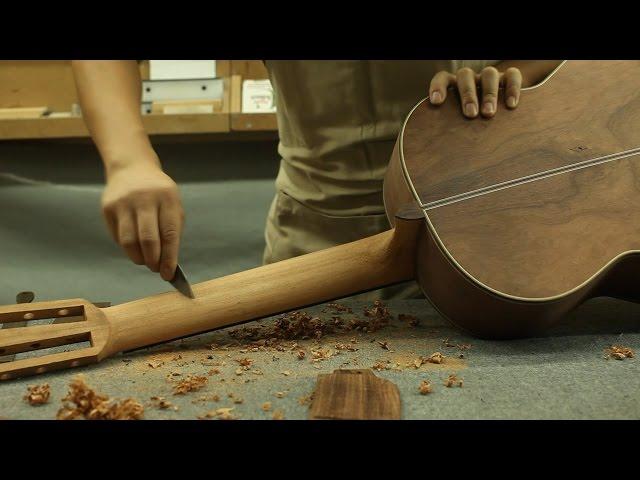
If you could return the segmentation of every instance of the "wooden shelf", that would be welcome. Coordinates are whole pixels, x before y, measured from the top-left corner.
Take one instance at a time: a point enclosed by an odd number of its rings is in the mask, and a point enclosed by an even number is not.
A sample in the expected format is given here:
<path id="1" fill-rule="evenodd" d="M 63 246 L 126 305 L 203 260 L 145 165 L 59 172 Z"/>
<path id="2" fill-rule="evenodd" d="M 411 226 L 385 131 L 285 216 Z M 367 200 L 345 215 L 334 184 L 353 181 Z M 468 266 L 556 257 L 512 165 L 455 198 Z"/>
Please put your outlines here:
<path id="1" fill-rule="evenodd" d="M 248 114 L 238 113 L 241 78 L 266 78 L 267 73 L 261 61 L 220 60 L 218 64 L 218 74 L 225 79 L 223 107 L 221 112 L 210 114 L 149 114 L 143 116 L 143 123 L 149 135 L 158 136 L 168 135 L 175 136 L 198 134 L 214 134 L 221 139 L 227 138 L 231 140 L 262 138 L 266 135 L 277 139 L 277 124 L 275 114 Z M 77 101 L 71 68 L 68 61 L 0 61 L 0 101 L 0 107 L 14 108 L 45 105 L 56 111 L 63 111 Z M 88 138 L 89 133 L 81 117 L 64 117 L 50 118 L 44 117 L 27 119 L 0 119 L 0 140 L 59 139 Z M 148 61 L 140 64 L 142 78 L 148 78 Z M 235 87 L 230 84 L 231 76 L 240 82 Z"/>
<path id="2" fill-rule="evenodd" d="M 67 138 L 89 137 L 89 133 L 81 117 L 61 118 L 45 118 L 32 119 L 14 119 L 0 120 L 0 140 Z M 143 122 L 149 135 L 184 134 L 215 133 L 224 133 L 230 131 L 230 119 L 228 113 L 218 113 L 216 114 L 204 114 L 174 115 L 152 114 L 143 116 Z"/>
<path id="3" fill-rule="evenodd" d="M 258 113 L 254 114 L 250 113 L 231 113 L 231 131 L 277 131 L 277 124 L 276 115 L 272 113 Z"/>

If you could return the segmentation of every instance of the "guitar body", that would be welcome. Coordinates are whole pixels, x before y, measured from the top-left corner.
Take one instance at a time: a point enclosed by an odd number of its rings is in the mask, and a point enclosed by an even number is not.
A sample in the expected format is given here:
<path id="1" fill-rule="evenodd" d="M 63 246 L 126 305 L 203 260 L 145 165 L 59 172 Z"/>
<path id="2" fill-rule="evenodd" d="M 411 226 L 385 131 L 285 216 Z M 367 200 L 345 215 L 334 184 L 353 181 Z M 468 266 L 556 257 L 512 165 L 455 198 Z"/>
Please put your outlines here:
<path id="1" fill-rule="evenodd" d="M 426 99 L 417 105 L 409 115 L 398 138 L 385 181 L 385 202 L 390 213 L 405 205 L 426 221 L 416 248 L 416 276 L 425 294 L 446 319 L 480 337 L 509 338 L 535 334 L 556 322 L 581 303 L 594 296 L 609 296 L 632 300 L 640 299 L 636 279 L 640 274 L 640 61 L 567 61 L 540 84 L 523 90 L 519 107 L 512 111 L 500 106 L 498 114 L 492 120 L 462 118 L 458 97 L 452 94 L 441 107 L 432 107 Z"/>

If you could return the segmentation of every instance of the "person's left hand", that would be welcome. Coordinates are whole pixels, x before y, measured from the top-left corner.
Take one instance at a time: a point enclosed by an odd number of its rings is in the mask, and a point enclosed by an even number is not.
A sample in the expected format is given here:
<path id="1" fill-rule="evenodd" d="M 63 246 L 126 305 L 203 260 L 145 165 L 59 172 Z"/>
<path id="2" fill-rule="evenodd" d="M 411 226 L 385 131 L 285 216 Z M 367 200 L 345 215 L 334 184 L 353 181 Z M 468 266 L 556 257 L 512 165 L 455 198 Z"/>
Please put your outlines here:
<path id="1" fill-rule="evenodd" d="M 429 99 L 432 105 L 440 105 L 446 100 L 448 86 L 455 86 L 460 94 L 462 113 L 466 118 L 476 118 L 480 114 L 486 118 L 491 118 L 496 114 L 500 86 L 504 86 L 504 100 L 507 107 L 511 109 L 516 108 L 519 102 L 522 83 L 522 73 L 518 68 L 512 67 L 500 73 L 495 67 L 487 66 L 479 74 L 467 67 L 460 69 L 454 74 L 447 71 L 440 71 L 431 80 L 429 92 Z M 478 90 L 480 90 L 481 100 L 477 100 L 479 96 Z"/>

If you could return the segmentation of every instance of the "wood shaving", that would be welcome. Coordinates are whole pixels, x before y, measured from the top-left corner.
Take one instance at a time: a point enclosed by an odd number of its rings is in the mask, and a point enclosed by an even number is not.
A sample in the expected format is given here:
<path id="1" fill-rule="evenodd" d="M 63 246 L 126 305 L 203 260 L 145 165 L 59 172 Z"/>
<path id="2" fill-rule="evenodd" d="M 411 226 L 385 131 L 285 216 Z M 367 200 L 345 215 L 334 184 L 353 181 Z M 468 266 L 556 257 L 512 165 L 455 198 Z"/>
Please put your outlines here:
<path id="1" fill-rule="evenodd" d="M 426 380 L 422 380 L 420 385 L 419 387 L 419 391 L 421 395 L 426 395 L 432 392 L 432 387 L 430 382 Z"/>
<path id="2" fill-rule="evenodd" d="M 170 401 L 167 400 L 163 397 L 158 396 L 154 396 L 150 398 L 152 405 L 153 406 L 160 409 L 171 409 L 177 412 L 178 408 L 178 407 L 173 405 Z"/>
<path id="3" fill-rule="evenodd" d="M 198 419 L 216 418 L 220 420 L 234 420 L 237 418 L 231 412 L 235 409 L 232 407 L 230 408 L 221 408 L 205 413 L 204 415 L 198 416 Z"/>
<path id="4" fill-rule="evenodd" d="M 297 353 L 297 357 L 299 360 L 303 360 L 304 359 L 306 355 L 304 351 L 303 350 L 299 350 Z"/>
<path id="5" fill-rule="evenodd" d="M 164 366 L 164 361 L 155 358 L 150 360 L 147 363 L 147 365 L 153 369 L 161 367 L 163 364 Z"/>
<path id="6" fill-rule="evenodd" d="M 635 352 L 631 348 L 618 345 L 612 345 L 605 349 L 605 359 L 608 359 L 612 357 L 618 360 L 623 360 L 626 358 L 634 358 Z"/>
<path id="7" fill-rule="evenodd" d="M 193 402 L 190 403 L 198 403 L 205 402 L 209 401 L 218 402 L 220 399 L 219 395 L 216 394 L 208 396 L 204 395 L 197 398 L 191 401 Z"/>
<path id="8" fill-rule="evenodd" d="M 326 305 L 327 308 L 332 309 L 336 312 L 341 313 L 343 312 L 347 313 L 351 313 L 353 312 L 351 308 L 347 306 L 337 303 L 330 303 Z M 327 309 L 323 309 L 324 312 Z"/>
<path id="9" fill-rule="evenodd" d="M 209 376 L 220 374 L 220 370 L 216 368 L 212 368 L 214 369 L 210 369 L 207 374 Z"/>
<path id="10" fill-rule="evenodd" d="M 388 342 L 385 341 L 385 342 L 378 341 L 377 343 L 385 350 L 389 350 Z"/>
<path id="11" fill-rule="evenodd" d="M 304 396 L 298 398 L 298 404 L 301 405 L 307 405 L 312 403 L 313 397 L 314 394 L 312 392 L 311 394 Z"/>
<path id="12" fill-rule="evenodd" d="M 431 363 L 438 364 L 442 364 L 446 356 L 439 352 L 435 352 L 427 358 L 426 357 L 426 362 Z"/>
<path id="13" fill-rule="evenodd" d="M 247 371 L 252 364 L 253 364 L 253 360 L 249 358 L 241 358 L 243 359 L 238 359 L 234 361 L 238 362 L 241 367 L 246 367 Z"/>
<path id="14" fill-rule="evenodd" d="M 261 407 L 262 410 L 266 412 L 270 411 L 272 406 L 271 402 L 264 402 Z"/>
<path id="15" fill-rule="evenodd" d="M 44 404 L 48 402 L 50 397 L 50 385 L 47 383 L 39 385 L 33 385 L 28 387 L 28 393 L 23 397 L 31 406 L 35 406 Z"/>
<path id="16" fill-rule="evenodd" d="M 208 380 L 207 376 L 188 375 L 186 378 L 177 383 L 174 387 L 173 391 L 174 395 L 182 395 L 190 392 L 199 390 L 207 384 Z"/>
<path id="17" fill-rule="evenodd" d="M 458 386 L 462 388 L 463 386 L 463 379 L 459 378 L 458 378 L 456 374 L 450 374 L 448 378 L 445 382 L 445 386 L 449 388 L 450 388 L 457 384 Z"/>
<path id="18" fill-rule="evenodd" d="M 285 376 L 290 376 L 291 374 L 291 372 L 287 370 L 286 370 L 282 372 L 281 373 Z"/>
<path id="19" fill-rule="evenodd" d="M 278 398 L 284 398 L 288 392 L 276 392 L 274 395 Z"/>
<path id="20" fill-rule="evenodd" d="M 83 418 L 93 420 L 135 420 L 143 418 L 144 408 L 140 403 L 133 399 L 129 398 L 119 401 L 110 400 L 107 396 L 97 394 L 94 390 L 87 386 L 82 376 L 78 376 L 72 380 L 69 386 L 69 390 L 67 396 L 62 399 L 63 407 L 57 412 L 57 419 L 62 420 L 70 420 L 78 418 Z"/>
<path id="21" fill-rule="evenodd" d="M 360 350 L 351 343 L 338 343 L 334 345 L 334 348 L 339 351 L 350 351 L 354 352 Z"/>
<path id="22" fill-rule="evenodd" d="M 409 326 L 414 327 L 418 326 L 420 322 L 418 318 L 412 315 L 406 314 L 399 314 L 398 316 L 398 320 L 402 322 L 407 322 Z"/>
<path id="23" fill-rule="evenodd" d="M 377 371 L 388 370 L 391 368 L 387 365 L 391 362 L 387 360 L 386 362 L 380 361 L 376 362 L 371 368 Z"/>
<path id="24" fill-rule="evenodd" d="M 443 340 L 444 347 L 445 346 L 451 348 L 457 348 L 461 350 L 467 350 L 471 348 L 471 344 L 457 344 L 449 341 L 449 339 L 448 338 Z"/>
<path id="25" fill-rule="evenodd" d="M 272 419 L 275 420 L 283 420 L 285 419 L 284 414 L 281 410 L 276 410 L 273 414 Z"/>

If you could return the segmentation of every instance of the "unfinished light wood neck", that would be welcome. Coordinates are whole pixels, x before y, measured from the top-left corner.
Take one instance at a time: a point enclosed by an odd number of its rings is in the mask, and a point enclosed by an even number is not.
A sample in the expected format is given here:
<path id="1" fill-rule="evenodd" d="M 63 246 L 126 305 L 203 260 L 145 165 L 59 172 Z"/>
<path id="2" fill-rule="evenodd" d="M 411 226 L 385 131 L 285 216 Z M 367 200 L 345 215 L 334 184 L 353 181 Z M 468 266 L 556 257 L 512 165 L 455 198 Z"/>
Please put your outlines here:
<path id="1" fill-rule="evenodd" d="M 0 323 L 14 321 L 72 315 L 84 316 L 84 321 L 57 325 L 46 325 L 12 329 L 0 333 L 0 354 L 17 353 L 86 340 L 91 340 L 91 348 L 0 364 L 0 380 L 94 362 L 122 351 L 129 350 L 269 316 L 294 309 L 404 281 L 414 278 L 417 237 L 422 221 L 400 220 L 394 229 L 362 240 L 193 285 L 195 300 L 173 291 L 102 309 L 97 308 L 85 300 L 47 302 L 0 307 Z"/>

